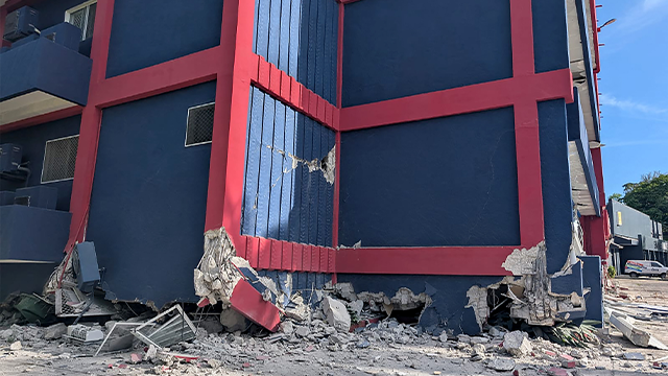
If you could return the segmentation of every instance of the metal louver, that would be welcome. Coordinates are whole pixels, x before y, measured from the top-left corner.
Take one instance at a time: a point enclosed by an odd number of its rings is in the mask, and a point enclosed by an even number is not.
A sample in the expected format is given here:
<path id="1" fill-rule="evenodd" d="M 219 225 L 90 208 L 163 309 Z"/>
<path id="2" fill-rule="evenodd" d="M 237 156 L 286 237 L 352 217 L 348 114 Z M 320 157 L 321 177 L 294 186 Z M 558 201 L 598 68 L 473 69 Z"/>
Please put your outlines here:
<path id="1" fill-rule="evenodd" d="M 74 172 L 77 153 L 79 135 L 47 141 L 45 148 L 44 161 L 42 172 L 41 182 L 46 183 L 72 179 L 74 176 Z"/>
<path id="2" fill-rule="evenodd" d="M 186 138 L 185 146 L 192 146 L 200 144 L 208 143 L 212 141 L 214 110 L 215 106 L 214 103 L 211 103 L 188 108 L 188 114 Z"/>

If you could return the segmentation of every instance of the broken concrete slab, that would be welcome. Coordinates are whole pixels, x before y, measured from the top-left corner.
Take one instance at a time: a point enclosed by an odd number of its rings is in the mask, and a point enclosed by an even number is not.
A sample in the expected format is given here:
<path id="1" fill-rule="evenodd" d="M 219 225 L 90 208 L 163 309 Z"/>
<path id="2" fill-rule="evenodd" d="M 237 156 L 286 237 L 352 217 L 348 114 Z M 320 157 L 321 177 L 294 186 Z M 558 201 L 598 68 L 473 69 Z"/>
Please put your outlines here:
<path id="1" fill-rule="evenodd" d="M 53 340 L 60 339 L 63 335 L 67 333 L 67 326 L 63 323 L 57 323 L 46 328 L 45 332 L 44 337 L 47 340 Z"/>
<path id="2" fill-rule="evenodd" d="M 506 351 L 512 355 L 518 357 L 530 353 L 532 350 L 532 346 L 525 333 L 521 331 L 513 331 L 505 334 L 503 341 L 503 347 Z"/>
<path id="3" fill-rule="evenodd" d="M 513 359 L 501 358 L 492 358 L 484 365 L 488 368 L 494 369 L 494 370 L 502 372 L 511 371 L 516 367 L 516 363 Z"/>
<path id="4" fill-rule="evenodd" d="M 350 328 L 351 324 L 351 320 L 350 315 L 347 310 L 344 304 L 337 300 L 331 297 L 324 297 L 322 304 L 323 310 L 327 318 L 327 322 L 332 326 L 338 330 L 347 332 Z"/>
<path id="5" fill-rule="evenodd" d="M 224 309 L 220 314 L 219 321 L 222 326 L 229 332 L 242 331 L 242 332 L 246 330 L 248 326 L 248 323 L 245 317 L 234 309 Z"/>
<path id="6" fill-rule="evenodd" d="M 611 324 L 615 326 L 624 336 L 626 338 L 635 345 L 641 347 L 654 347 L 663 350 L 668 350 L 668 346 L 667 346 L 654 337 L 648 332 L 641 329 L 633 325 L 634 321 L 633 319 L 623 314 L 616 311 L 611 311 L 609 320 Z"/>

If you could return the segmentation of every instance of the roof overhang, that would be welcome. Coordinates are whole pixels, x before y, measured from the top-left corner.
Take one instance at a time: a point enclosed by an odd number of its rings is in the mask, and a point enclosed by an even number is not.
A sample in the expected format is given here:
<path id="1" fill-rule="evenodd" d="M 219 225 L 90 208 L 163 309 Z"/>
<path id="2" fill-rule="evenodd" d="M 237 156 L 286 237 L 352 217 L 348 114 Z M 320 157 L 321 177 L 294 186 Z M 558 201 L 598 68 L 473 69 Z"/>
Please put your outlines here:
<path id="1" fill-rule="evenodd" d="M 600 143 L 598 107 L 594 72 L 595 62 L 594 29 L 590 22 L 591 18 L 590 2 L 586 0 L 567 0 L 568 23 L 570 66 L 573 77 L 573 83 L 580 93 L 581 99 L 583 116 L 587 131 L 589 141 Z"/>

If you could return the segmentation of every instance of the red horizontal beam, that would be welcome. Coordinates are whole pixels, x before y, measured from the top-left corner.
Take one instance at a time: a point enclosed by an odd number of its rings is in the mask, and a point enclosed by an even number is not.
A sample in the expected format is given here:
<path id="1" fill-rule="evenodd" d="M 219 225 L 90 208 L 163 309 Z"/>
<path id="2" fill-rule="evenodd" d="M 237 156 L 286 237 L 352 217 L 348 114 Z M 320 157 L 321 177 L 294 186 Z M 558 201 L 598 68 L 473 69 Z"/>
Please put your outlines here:
<path id="1" fill-rule="evenodd" d="M 250 262 L 251 267 L 263 270 L 279 270 L 295 272 L 306 272 L 333 273 L 335 270 L 335 261 L 334 256 L 336 252 L 333 248 L 316 246 L 265 238 L 248 236 L 233 236 L 233 241 L 237 252 L 237 256 L 243 257 Z"/>
<path id="2" fill-rule="evenodd" d="M 339 131 L 348 131 L 368 128 L 391 124 L 401 123 L 507 107 L 526 99 L 530 98 L 541 101 L 559 98 L 565 98 L 568 103 L 573 101 L 572 82 L 570 68 L 527 76 L 517 77 L 405 97 L 345 108 L 341 109 Z"/>
<path id="3" fill-rule="evenodd" d="M 251 75 L 251 80 L 255 85 L 294 109 L 316 120 L 331 129 L 336 130 L 336 120 L 338 116 L 339 109 L 297 81 L 297 80 L 278 68 L 273 64 L 266 61 L 262 56 L 254 55 L 253 60 L 257 62 L 257 70 Z"/>
<path id="4" fill-rule="evenodd" d="M 221 48 L 218 46 L 146 68 L 103 80 L 91 87 L 91 96 L 92 104 L 100 108 L 104 108 L 176 90 L 208 81 L 215 80 L 219 69 Z"/>
<path id="5" fill-rule="evenodd" d="M 418 247 L 414 248 L 347 248 L 339 249 L 336 253 L 336 273 L 385 274 L 452 275 L 474 275 L 503 276 L 512 274 L 501 266 L 506 259 L 516 247 Z"/>
<path id="6" fill-rule="evenodd" d="M 53 121 L 58 120 L 77 115 L 80 115 L 83 111 L 83 106 L 76 106 L 67 108 L 41 115 L 25 119 L 20 120 L 0 126 L 0 133 L 3 133 L 40 124 Z"/>

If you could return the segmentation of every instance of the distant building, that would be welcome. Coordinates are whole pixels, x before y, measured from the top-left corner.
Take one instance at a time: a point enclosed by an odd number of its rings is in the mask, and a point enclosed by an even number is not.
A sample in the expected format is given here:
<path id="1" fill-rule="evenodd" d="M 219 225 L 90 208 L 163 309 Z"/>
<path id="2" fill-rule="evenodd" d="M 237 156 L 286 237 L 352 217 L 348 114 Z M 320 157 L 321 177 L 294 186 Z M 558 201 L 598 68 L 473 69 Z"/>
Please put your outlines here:
<path id="1" fill-rule="evenodd" d="M 420 317 L 422 326 L 445 325 L 457 331 L 477 332 L 489 313 L 488 298 L 500 284 L 541 271 L 561 298 L 586 297 L 588 311 L 600 313 L 601 295 L 583 293 L 590 287 L 600 292 L 601 259 L 606 260 L 607 214 L 604 208 L 597 79 L 599 64 L 595 0 L 208 0 L 204 1 L 68 0 L 0 0 L 0 31 L 5 38 L 0 59 L 0 138 L 16 157 L 3 176 L 1 268 L 18 259 L 43 280 L 60 258 L 67 242 L 93 241 L 103 273 L 101 286 L 109 300 L 146 302 L 159 308 L 173 301 L 194 302 L 193 272 L 202 254 L 204 231 L 224 227 L 238 252 L 255 269 L 281 283 L 290 272 L 293 289 L 307 291 L 331 281 L 350 282 L 357 291 L 382 292 L 391 297 L 406 287 L 430 304 Z M 553 305 L 559 312 L 516 309 L 516 315 L 548 315 L 532 318 L 544 323 L 584 317 L 582 298 Z"/>
<path id="2" fill-rule="evenodd" d="M 664 266 L 668 265 L 668 242 L 663 239 L 662 223 L 651 220 L 649 216 L 639 211 L 610 198 L 607 208 L 609 213 L 612 241 L 610 248 L 610 257 L 613 266 L 621 273 L 627 260 L 652 260 L 661 262 Z"/>

